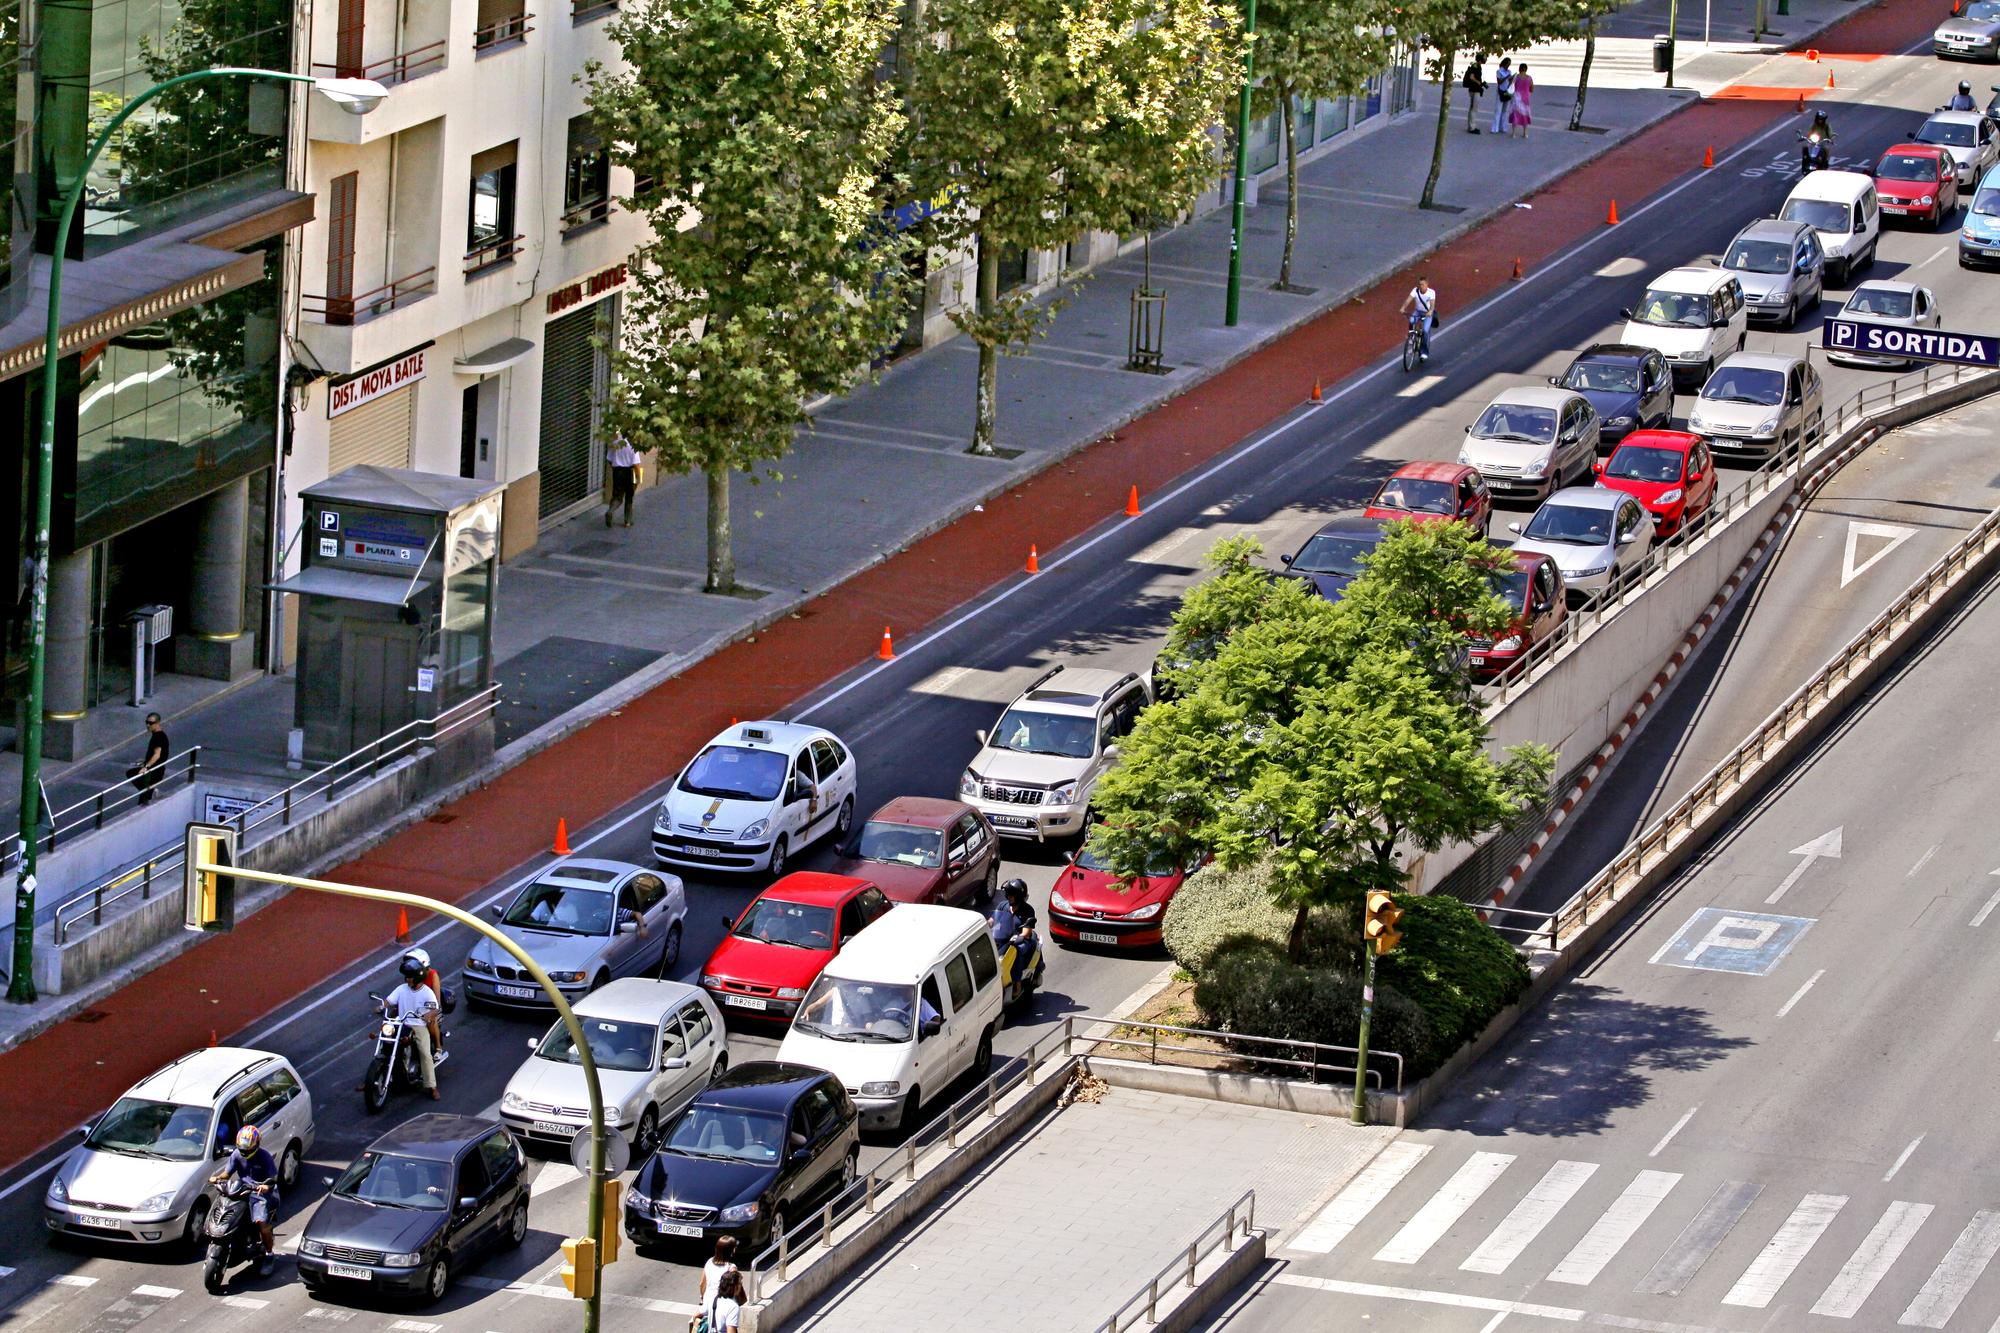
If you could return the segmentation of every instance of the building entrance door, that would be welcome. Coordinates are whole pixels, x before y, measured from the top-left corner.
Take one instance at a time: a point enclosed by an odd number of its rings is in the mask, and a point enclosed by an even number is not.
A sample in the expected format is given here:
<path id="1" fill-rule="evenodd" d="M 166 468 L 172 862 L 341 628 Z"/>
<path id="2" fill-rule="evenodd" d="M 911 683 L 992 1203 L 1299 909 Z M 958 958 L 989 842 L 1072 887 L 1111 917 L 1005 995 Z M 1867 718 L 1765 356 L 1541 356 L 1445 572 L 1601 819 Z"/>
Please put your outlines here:
<path id="1" fill-rule="evenodd" d="M 417 719 L 418 701 L 432 697 L 415 691 L 420 651 L 417 627 L 400 624 L 349 621 L 342 632 L 343 687 L 340 714 L 345 727 L 343 753 L 349 753 Z"/>

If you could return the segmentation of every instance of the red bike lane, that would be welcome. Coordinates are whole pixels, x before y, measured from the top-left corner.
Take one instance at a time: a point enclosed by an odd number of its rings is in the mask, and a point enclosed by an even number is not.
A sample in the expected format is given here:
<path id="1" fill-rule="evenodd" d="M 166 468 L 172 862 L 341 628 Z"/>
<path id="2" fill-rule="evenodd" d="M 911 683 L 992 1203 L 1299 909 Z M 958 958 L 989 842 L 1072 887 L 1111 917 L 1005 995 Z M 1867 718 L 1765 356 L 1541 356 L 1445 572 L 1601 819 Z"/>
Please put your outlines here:
<path id="1" fill-rule="evenodd" d="M 1398 344 L 1403 327 L 1393 313 L 1420 268 L 1463 309 L 1509 285 L 1515 259 L 1530 269 L 1604 226 L 1611 199 L 1629 211 L 1699 168 L 1706 149 L 1723 154 L 1795 112 L 1796 89 L 1745 89 L 1689 105 L 1524 201 L 1363 294 L 1291 333 L 801 608 L 795 615 L 727 648 L 495 778 L 493 782 L 326 876 L 462 901 L 546 851 L 558 815 L 580 830 L 637 796 L 734 717 L 770 716 L 873 655 L 885 624 L 907 637 L 1020 571 L 1031 542 L 1048 553 L 1119 512 L 1132 485 L 1145 497 L 1297 409 L 1316 381 L 1333 387 Z M 394 912 L 377 906 L 297 892 L 136 980 L 81 1014 L 0 1055 L 0 1164 L 10 1168 L 54 1142 L 154 1068 L 219 1034 L 225 1040 L 394 938 Z M 1814 40 L 1824 54 L 1857 56 L 1902 50 L 1932 28 L 1948 6 L 1878 2 Z"/>

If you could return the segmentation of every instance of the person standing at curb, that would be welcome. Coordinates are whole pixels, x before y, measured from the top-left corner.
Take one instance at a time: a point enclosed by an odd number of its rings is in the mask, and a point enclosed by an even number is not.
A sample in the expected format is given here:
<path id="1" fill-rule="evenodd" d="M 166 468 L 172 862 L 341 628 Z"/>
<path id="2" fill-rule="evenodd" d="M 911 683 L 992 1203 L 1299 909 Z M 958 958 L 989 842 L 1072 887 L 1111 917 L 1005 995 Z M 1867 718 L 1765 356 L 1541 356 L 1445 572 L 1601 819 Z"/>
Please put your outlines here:
<path id="1" fill-rule="evenodd" d="M 611 493 L 605 516 L 605 526 L 612 526 L 614 512 L 622 502 L 624 509 L 623 527 L 632 528 L 639 457 L 637 452 L 623 435 L 618 435 L 607 455 L 607 463 L 611 469 Z"/>
<path id="2" fill-rule="evenodd" d="M 1511 105 L 1514 94 L 1515 77 L 1512 68 L 1511 57 L 1502 57 L 1499 62 L 1494 83 L 1497 101 L 1490 129 L 1494 135 L 1509 133 Z"/>
<path id="3" fill-rule="evenodd" d="M 1466 122 L 1466 132 L 1473 134 L 1482 133 L 1476 124 L 1477 102 L 1488 86 L 1483 75 L 1481 56 L 1475 53 L 1463 74 L 1462 85 L 1467 92 L 1468 100 Z"/>
<path id="4" fill-rule="evenodd" d="M 1524 61 L 1513 82 L 1513 104 L 1511 114 L 1510 136 L 1516 128 L 1523 141 L 1527 137 L 1532 118 L 1531 100 L 1535 84 Z"/>

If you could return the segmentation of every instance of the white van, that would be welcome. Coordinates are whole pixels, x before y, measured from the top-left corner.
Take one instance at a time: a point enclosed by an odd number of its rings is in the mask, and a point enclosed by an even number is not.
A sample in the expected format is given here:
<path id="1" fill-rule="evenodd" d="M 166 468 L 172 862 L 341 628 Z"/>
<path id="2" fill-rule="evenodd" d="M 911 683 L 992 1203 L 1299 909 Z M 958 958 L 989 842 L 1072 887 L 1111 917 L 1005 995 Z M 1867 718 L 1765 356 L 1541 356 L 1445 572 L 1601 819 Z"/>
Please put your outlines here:
<path id="1" fill-rule="evenodd" d="M 1651 280 L 1639 304 L 1622 312 L 1628 321 L 1618 342 L 1656 350 L 1666 359 L 1677 378 L 1703 383 L 1722 359 L 1744 347 L 1747 330 L 1747 312 L 1741 283 L 1733 272 L 1707 267 L 1683 267 L 1670 270 Z"/>
<path id="2" fill-rule="evenodd" d="M 941 1092 L 968 1069 L 982 1076 L 989 1068 L 1003 1006 L 998 960 L 984 916 L 966 909 L 908 903 L 877 919 L 848 942 L 813 983 L 780 1047 L 777 1059 L 827 1070 L 839 1078 L 859 1110 L 862 1129 L 915 1130 L 925 1096 Z"/>
<path id="3" fill-rule="evenodd" d="M 1809 173 L 1794 186 L 1781 211 L 1781 219 L 1808 223 L 1818 234 L 1825 255 L 1828 280 L 1844 287 L 1855 270 L 1873 264 L 1880 235 L 1880 208 L 1873 177 L 1859 172 L 1830 170 Z"/>

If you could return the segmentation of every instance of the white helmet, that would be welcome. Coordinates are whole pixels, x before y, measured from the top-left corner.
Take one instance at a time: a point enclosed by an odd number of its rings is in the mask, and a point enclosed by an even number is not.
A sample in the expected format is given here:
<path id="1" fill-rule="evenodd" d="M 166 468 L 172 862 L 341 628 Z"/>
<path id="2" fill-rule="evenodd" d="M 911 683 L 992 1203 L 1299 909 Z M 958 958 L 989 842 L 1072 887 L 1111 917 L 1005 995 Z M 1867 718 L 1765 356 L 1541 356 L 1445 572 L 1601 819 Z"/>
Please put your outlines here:
<path id="1" fill-rule="evenodd" d="M 406 959 L 415 961 L 421 969 L 427 972 L 431 967 L 431 961 L 427 951 L 419 947 L 408 950 L 404 956 Z"/>

